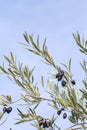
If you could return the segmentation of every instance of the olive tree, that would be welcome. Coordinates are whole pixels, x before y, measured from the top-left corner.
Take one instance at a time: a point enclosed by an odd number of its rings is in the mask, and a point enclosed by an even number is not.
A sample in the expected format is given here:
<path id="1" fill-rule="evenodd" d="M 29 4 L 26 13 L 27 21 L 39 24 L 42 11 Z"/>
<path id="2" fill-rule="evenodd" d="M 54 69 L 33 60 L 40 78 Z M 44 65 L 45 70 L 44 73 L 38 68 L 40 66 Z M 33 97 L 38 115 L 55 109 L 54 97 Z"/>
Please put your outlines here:
<path id="1" fill-rule="evenodd" d="M 85 71 L 85 77 L 82 81 L 84 86 L 84 88 L 78 88 L 74 86 L 76 86 L 76 82 L 73 75 L 71 71 L 71 59 L 69 60 L 67 64 L 61 63 L 63 64 L 57 65 L 55 62 L 53 58 L 50 54 L 46 45 L 46 38 L 44 41 L 42 46 L 40 45 L 39 36 L 34 40 L 33 35 L 28 35 L 26 31 L 23 35 L 25 40 L 25 43 L 21 43 L 25 48 L 28 51 L 42 58 L 42 62 L 51 67 L 51 69 L 55 69 L 55 73 L 50 73 L 51 80 L 48 78 L 45 82 L 43 74 L 41 77 L 41 84 L 43 91 L 49 96 L 43 97 L 42 98 L 42 93 L 40 90 L 38 83 L 35 83 L 35 75 L 33 74 L 34 68 L 34 66 L 31 70 L 28 65 L 23 65 L 22 63 L 18 62 L 12 52 L 10 52 L 10 56 L 4 56 L 4 57 L 7 62 L 7 68 L 3 63 L 0 67 L 0 73 L 5 75 L 10 79 L 16 83 L 18 87 L 22 89 L 23 93 L 20 93 L 20 98 L 15 101 L 13 99 L 12 95 L 0 95 L 0 105 L 4 107 L 0 114 L 0 119 L 1 121 L 5 113 L 9 114 L 11 113 L 13 108 L 12 109 L 11 104 L 14 104 L 20 101 L 23 101 L 23 105 L 24 103 L 27 105 L 26 112 L 25 114 L 21 109 L 17 108 L 18 114 L 17 112 L 18 117 L 16 118 L 18 118 L 15 124 L 18 124 L 28 122 L 32 125 L 38 130 L 47 130 L 45 129 L 52 130 L 58 130 L 62 129 L 57 125 L 57 119 L 61 114 L 62 112 L 63 118 L 64 119 L 68 118 L 67 119 L 73 124 L 69 127 L 65 128 L 65 130 L 76 130 L 81 129 L 86 130 L 87 128 L 87 77 L 87 61 L 83 60 L 81 63 L 81 68 L 82 66 L 84 73 Z M 48 106 L 47 105 L 54 109 L 55 109 L 56 114 L 52 113 L 52 117 L 51 118 L 42 116 L 37 114 L 37 110 L 40 104 L 45 101 L 47 102 L 46 108 Z M 73 34 L 76 43 L 79 47 L 81 52 L 85 55 L 87 55 L 87 40 L 85 41 L 83 36 L 82 39 L 80 35 L 78 32 L 75 34 Z M 3 123 L 2 124 L 7 120 L 5 119 Z M 62 69 L 62 65 L 63 67 L 65 69 Z"/>

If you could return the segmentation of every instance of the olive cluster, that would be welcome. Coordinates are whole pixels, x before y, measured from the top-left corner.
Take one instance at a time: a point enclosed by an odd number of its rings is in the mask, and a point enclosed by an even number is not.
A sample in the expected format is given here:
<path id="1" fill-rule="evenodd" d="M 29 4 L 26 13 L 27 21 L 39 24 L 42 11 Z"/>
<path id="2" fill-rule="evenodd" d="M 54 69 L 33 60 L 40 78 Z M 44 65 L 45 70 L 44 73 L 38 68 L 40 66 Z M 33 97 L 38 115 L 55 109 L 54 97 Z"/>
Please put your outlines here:
<path id="1" fill-rule="evenodd" d="M 63 79 L 64 75 L 64 71 L 62 69 L 60 72 L 56 74 L 56 77 L 58 81 L 61 81 L 61 85 L 64 87 L 65 87 L 67 82 L 64 80 Z"/>
<path id="2" fill-rule="evenodd" d="M 60 72 L 56 74 L 56 77 L 58 81 L 61 81 L 61 84 L 64 88 L 66 86 L 67 82 L 63 77 L 65 76 L 64 73 L 64 71 L 62 69 Z M 73 80 L 71 81 L 72 85 L 75 85 L 75 83 L 76 85 L 75 80 Z"/>
<path id="3" fill-rule="evenodd" d="M 4 114 L 6 111 L 8 114 L 12 111 L 12 107 L 7 107 L 9 108 L 5 107 L 3 109 Z"/>
<path id="4" fill-rule="evenodd" d="M 42 118 L 39 120 L 39 126 L 42 126 L 44 128 L 49 128 L 51 125 L 50 121 L 48 119 Z"/>
<path id="5" fill-rule="evenodd" d="M 62 69 L 60 72 L 56 74 L 56 79 L 57 77 L 58 81 L 61 81 L 64 75 L 64 71 Z"/>
<path id="6" fill-rule="evenodd" d="M 59 115 L 63 112 L 61 111 L 64 111 L 64 108 L 63 108 L 57 111 L 58 116 Z M 63 115 L 63 119 L 66 119 L 67 117 L 67 113 L 64 112 Z"/>

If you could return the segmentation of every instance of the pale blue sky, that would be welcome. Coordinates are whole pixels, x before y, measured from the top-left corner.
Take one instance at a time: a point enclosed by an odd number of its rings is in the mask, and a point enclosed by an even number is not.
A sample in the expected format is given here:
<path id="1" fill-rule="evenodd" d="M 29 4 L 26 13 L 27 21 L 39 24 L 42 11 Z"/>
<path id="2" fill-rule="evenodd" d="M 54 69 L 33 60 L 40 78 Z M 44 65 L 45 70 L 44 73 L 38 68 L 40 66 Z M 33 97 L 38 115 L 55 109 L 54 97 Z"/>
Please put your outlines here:
<path id="1" fill-rule="evenodd" d="M 85 57 L 80 55 L 78 48 L 73 38 L 72 33 L 79 31 L 82 35 L 83 33 L 87 39 L 87 27 L 86 29 L 87 23 L 87 0 L 65 0 L 67 1 L 61 0 L 62 1 L 56 0 L 16 0 L 12 1 L 10 0 L 4 1 L 6 0 L 0 0 L 0 64 L 1 66 L 3 60 L 3 55 L 8 55 L 11 50 L 15 55 L 17 55 L 19 60 L 23 62 L 24 64 L 28 64 L 32 69 L 33 66 L 37 66 L 36 69 L 36 73 L 40 73 L 37 75 L 39 76 L 35 75 L 36 79 L 38 79 L 38 83 L 40 80 L 40 76 L 41 74 L 46 75 L 51 69 L 47 67 L 40 62 L 39 62 L 38 58 L 24 50 L 24 48 L 17 42 L 22 41 L 24 41 L 23 37 L 23 33 L 26 31 L 29 33 L 33 33 L 35 37 L 39 34 L 41 42 L 43 41 L 46 36 L 47 39 L 47 45 L 49 49 L 50 52 L 54 58 L 55 62 L 59 65 L 59 63 L 63 62 L 66 63 L 68 62 L 69 58 L 72 58 L 72 66 L 73 74 L 75 74 L 75 77 L 77 81 L 77 85 L 79 86 L 79 82 L 83 76 L 82 77 L 83 73 L 79 71 L 80 67 L 79 62 Z M 5 93 L 13 93 L 14 97 L 19 93 L 17 86 L 16 86 L 4 76 L 0 76 L 0 94 Z M 16 110 L 15 105 L 14 108 L 13 113 L 10 114 L 7 123 L 6 124 L 0 127 L 0 130 L 9 130 L 10 126 L 11 128 L 12 126 L 13 130 L 27 129 L 25 130 L 30 129 L 28 123 L 23 124 L 18 126 L 13 126 L 13 120 L 14 122 L 16 121 L 11 118 L 15 118 L 18 116 L 15 116 Z M 60 125 L 62 120 L 58 121 Z M 48 115 L 50 115 L 49 109 L 48 111 Z"/>

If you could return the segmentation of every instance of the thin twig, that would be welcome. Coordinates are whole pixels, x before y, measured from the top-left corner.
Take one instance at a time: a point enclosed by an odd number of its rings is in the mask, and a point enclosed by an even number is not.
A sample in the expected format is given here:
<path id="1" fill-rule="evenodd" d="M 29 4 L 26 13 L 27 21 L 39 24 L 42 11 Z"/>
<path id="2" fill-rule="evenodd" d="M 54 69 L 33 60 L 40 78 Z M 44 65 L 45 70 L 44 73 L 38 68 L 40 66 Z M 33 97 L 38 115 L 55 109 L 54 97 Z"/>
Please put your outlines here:
<path id="1" fill-rule="evenodd" d="M 55 127 L 59 130 L 62 130 L 57 126 L 54 122 Z"/>
<path id="2" fill-rule="evenodd" d="M 86 122 L 82 123 L 78 123 L 69 127 L 70 128 L 68 128 L 64 130 L 68 130 L 74 127 L 79 125 L 83 125 L 87 124 Z M 76 129 L 82 129 L 80 128 L 75 128 L 71 130 L 76 130 L 74 129 L 78 130 Z M 86 126 L 85 128 L 87 128 Z"/>
<path id="3" fill-rule="evenodd" d="M 30 97 L 35 98 L 41 100 L 48 101 L 52 102 L 52 100 L 47 98 L 39 97 L 31 95 L 25 95 L 25 96 L 20 98 L 20 99 L 17 100 L 12 102 L 12 104 L 17 102 L 27 97 Z"/>

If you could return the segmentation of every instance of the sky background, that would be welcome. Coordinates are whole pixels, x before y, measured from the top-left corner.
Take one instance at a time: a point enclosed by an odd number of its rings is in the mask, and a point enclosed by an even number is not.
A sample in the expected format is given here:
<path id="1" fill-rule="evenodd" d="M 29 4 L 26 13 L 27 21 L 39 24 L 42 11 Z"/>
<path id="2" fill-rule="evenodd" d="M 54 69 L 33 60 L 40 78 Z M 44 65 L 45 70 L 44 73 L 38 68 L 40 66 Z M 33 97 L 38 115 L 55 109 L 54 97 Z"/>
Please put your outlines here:
<path id="1" fill-rule="evenodd" d="M 86 29 L 87 23 L 87 0 L 55 0 L 13 0 L 15 1 L 7 0 L 0 0 L 0 66 L 4 60 L 3 55 L 9 55 L 10 51 L 12 51 L 22 63 L 26 65 L 27 64 L 31 68 L 35 67 L 36 65 L 35 73 L 35 77 L 38 83 L 40 81 L 40 77 L 42 74 L 45 76 L 50 72 L 48 71 L 52 71 L 52 68 L 50 68 L 43 64 L 38 57 L 27 52 L 19 43 L 20 42 L 24 42 L 23 34 L 26 30 L 30 35 L 32 32 L 35 38 L 39 33 L 41 45 L 45 37 L 47 38 L 47 43 L 46 43 L 48 47 L 50 52 L 54 59 L 56 64 L 60 65 L 61 61 L 63 63 L 67 63 L 71 57 L 72 59 L 72 73 L 73 73 L 77 83 L 77 86 L 81 86 L 81 80 L 83 77 L 83 73 L 81 68 L 79 64 L 85 57 L 83 57 L 85 56 L 80 54 L 79 49 L 74 40 L 72 34 L 77 32 L 78 30 L 81 35 L 84 34 L 86 40 L 87 38 L 87 27 Z M 0 94 L 13 94 L 14 100 L 21 92 L 21 90 L 15 85 L 5 76 L 1 75 L 0 78 Z M 29 129 L 34 129 L 27 123 L 16 126 L 14 124 L 15 120 L 14 119 L 12 119 L 17 117 L 16 115 L 17 111 L 14 104 L 13 109 L 14 107 L 13 112 L 9 115 L 8 120 L 5 125 L 0 126 L 0 130 L 9 130 L 9 128 L 12 128 L 12 130 Z M 52 111 L 47 109 L 44 112 L 44 104 L 43 106 L 43 110 L 41 107 L 41 114 L 46 114 L 44 115 L 50 116 Z M 64 125 L 62 128 L 69 126 L 68 122 L 65 124 L 65 120 L 63 121 L 59 117 L 58 122 L 59 122 L 59 126 L 62 126 L 62 123 L 66 125 Z"/>

